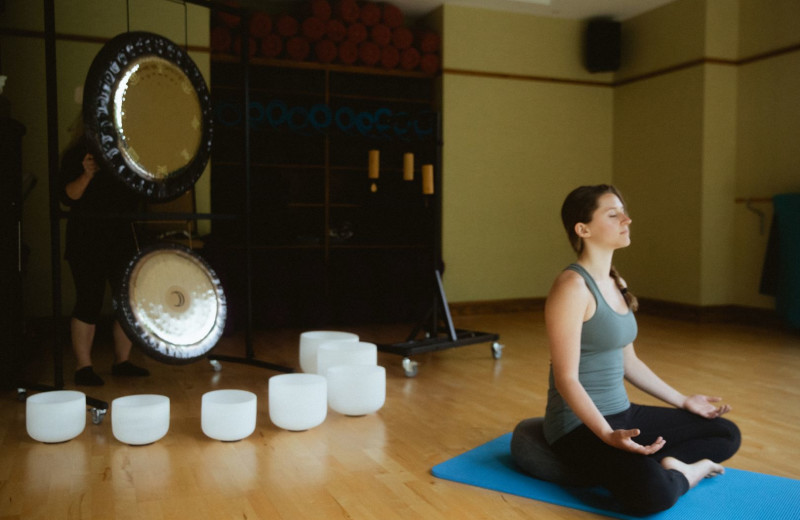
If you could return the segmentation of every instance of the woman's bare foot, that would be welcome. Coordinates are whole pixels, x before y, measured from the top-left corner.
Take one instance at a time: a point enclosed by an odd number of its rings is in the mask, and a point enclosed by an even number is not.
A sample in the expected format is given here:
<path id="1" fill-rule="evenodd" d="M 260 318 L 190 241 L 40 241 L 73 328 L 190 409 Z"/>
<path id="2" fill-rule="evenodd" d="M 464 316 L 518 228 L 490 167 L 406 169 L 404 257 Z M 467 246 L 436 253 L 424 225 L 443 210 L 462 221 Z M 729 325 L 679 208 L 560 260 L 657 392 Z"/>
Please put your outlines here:
<path id="1" fill-rule="evenodd" d="M 719 475 L 724 473 L 724 467 L 708 459 L 704 459 L 692 464 L 686 464 L 673 457 L 666 457 L 661 461 L 661 465 L 666 469 L 673 469 L 682 473 L 687 479 L 691 488 L 697 485 L 702 479 Z"/>

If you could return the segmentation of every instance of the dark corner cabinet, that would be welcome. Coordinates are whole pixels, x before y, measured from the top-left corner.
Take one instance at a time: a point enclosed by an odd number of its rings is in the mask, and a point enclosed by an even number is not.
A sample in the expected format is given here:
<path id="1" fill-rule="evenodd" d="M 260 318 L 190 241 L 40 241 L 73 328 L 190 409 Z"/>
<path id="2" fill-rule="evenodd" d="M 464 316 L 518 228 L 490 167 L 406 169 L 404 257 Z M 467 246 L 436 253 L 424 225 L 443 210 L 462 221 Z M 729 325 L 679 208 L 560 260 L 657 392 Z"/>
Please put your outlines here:
<path id="1" fill-rule="evenodd" d="M 430 305 L 434 281 L 434 260 L 438 242 L 436 205 L 430 195 L 423 195 L 421 165 L 437 163 L 438 130 L 433 78 L 416 73 L 382 73 L 332 66 L 284 63 L 250 63 L 245 76 L 241 63 L 224 57 L 214 57 L 211 66 L 211 88 L 215 112 L 211 180 L 212 213 L 247 217 L 214 221 L 211 239 L 205 246 L 228 292 L 230 320 L 241 327 L 247 292 L 245 260 L 248 242 L 251 261 L 252 324 L 260 328 L 337 326 L 366 323 L 406 322 L 420 319 Z M 249 81 L 249 155 L 245 154 L 243 77 Z M 379 150 L 379 178 L 369 178 L 369 150 Z M 405 153 L 414 155 L 414 179 L 402 179 Z"/>
<path id="2" fill-rule="evenodd" d="M 22 157 L 22 139 L 26 131 L 23 125 L 6 114 L 6 107 L 2 106 L 4 99 L 0 95 L 0 198 L 2 202 L 1 235 L 5 242 L 0 250 L 0 294 L 6 302 L 0 315 L 0 328 L 4 337 L 0 343 L 0 384 L 4 388 L 10 388 L 15 383 L 14 378 L 18 377 L 23 353 L 24 328 L 23 297 L 23 271 L 26 254 L 26 249 L 22 241 L 22 214 L 23 192 Z"/>

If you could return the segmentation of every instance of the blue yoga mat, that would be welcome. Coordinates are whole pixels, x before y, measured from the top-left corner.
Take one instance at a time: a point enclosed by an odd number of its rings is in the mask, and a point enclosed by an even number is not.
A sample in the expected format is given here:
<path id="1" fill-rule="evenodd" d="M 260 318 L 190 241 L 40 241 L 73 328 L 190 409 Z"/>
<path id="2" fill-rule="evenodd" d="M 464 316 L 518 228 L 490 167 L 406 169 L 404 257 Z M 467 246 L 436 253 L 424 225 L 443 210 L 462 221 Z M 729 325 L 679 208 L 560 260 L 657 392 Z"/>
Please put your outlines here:
<path id="1" fill-rule="evenodd" d="M 732 520 L 747 519 L 770 520 L 800 520 L 800 480 L 786 478 L 727 468 L 724 475 L 704 480 L 686 494 L 671 509 L 645 518 L 661 520 Z M 568 488 L 529 477 L 516 468 L 510 454 L 510 444 L 511 432 L 431 468 L 433 475 L 439 478 L 489 489 L 616 518 L 629 519 L 643 518 L 623 514 L 616 509 L 609 495 L 602 488 Z"/>

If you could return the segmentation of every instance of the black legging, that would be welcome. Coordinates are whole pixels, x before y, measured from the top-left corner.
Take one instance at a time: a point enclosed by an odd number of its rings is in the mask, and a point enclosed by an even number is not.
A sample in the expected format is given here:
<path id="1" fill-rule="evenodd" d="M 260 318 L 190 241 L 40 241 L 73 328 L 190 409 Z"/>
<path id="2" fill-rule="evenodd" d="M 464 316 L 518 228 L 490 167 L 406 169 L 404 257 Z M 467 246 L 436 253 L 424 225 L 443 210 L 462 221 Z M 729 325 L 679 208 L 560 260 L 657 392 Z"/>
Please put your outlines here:
<path id="1" fill-rule="evenodd" d="M 607 445 L 583 424 L 556 441 L 552 446 L 553 451 L 568 464 L 587 472 L 588 476 L 610 491 L 628 513 L 640 515 L 650 514 L 669 509 L 689 488 L 689 483 L 681 472 L 664 469 L 659 462 L 664 458 L 670 456 L 688 464 L 707 458 L 718 463 L 730 458 L 740 446 L 741 438 L 738 427 L 732 422 L 724 418 L 706 419 L 686 411 L 677 409 L 632 404 L 625 412 L 605 417 L 613 429 L 629 429 L 638 428 L 642 433 L 633 440 L 643 445 L 650 445 L 661 435 L 667 442 L 662 449 L 651 455 L 645 456 L 632 453 Z"/>

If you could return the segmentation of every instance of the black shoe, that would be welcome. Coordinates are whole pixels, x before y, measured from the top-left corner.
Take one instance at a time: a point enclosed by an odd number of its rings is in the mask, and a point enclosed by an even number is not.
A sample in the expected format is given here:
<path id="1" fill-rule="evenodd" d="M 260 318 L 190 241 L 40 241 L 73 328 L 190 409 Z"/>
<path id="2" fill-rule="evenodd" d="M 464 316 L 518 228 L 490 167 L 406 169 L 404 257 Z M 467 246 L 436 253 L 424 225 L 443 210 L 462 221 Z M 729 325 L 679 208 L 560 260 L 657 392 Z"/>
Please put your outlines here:
<path id="1" fill-rule="evenodd" d="M 87 366 L 80 369 L 75 372 L 75 384 L 82 386 L 103 386 L 105 381 L 94 372 L 92 366 Z"/>
<path id="2" fill-rule="evenodd" d="M 112 365 L 112 375 L 117 376 L 144 377 L 151 375 L 147 369 L 137 366 L 128 361 L 124 361 L 124 362 Z"/>

